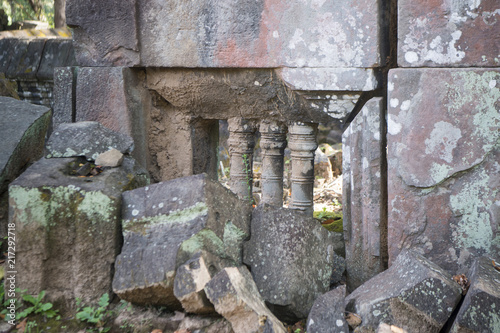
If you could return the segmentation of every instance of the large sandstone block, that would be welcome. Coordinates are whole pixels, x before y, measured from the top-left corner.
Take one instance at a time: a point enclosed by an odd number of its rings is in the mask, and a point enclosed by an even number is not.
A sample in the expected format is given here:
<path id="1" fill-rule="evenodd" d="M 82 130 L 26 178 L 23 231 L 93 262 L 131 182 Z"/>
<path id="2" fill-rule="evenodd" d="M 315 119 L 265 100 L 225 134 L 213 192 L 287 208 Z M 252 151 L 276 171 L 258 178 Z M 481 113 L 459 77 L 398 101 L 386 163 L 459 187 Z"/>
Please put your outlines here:
<path id="1" fill-rule="evenodd" d="M 150 116 L 147 102 L 150 98 L 148 93 L 143 86 L 144 78 L 142 71 L 129 68 L 117 67 L 83 67 L 76 71 L 75 121 L 97 121 L 109 129 L 131 136 L 134 140 L 135 148 L 132 156 L 145 166 L 148 164 L 148 137 L 146 123 Z"/>
<path id="2" fill-rule="evenodd" d="M 225 317 L 230 322 L 235 333 L 258 333 L 256 332 L 283 333 L 286 331 L 282 324 L 269 310 L 265 305 L 264 300 L 259 293 L 258 289 L 252 278 L 252 276 L 245 266 L 226 268 L 216 275 L 205 287 L 205 291 L 209 299 L 214 305 L 217 312 Z"/>
<path id="3" fill-rule="evenodd" d="M 139 59 L 136 18 L 136 0 L 118 0 L 106 1 L 94 0 L 88 1 L 68 0 L 66 4 L 66 21 L 72 31 L 77 62 L 81 66 L 126 66 L 131 67 L 139 63 Z"/>
<path id="4" fill-rule="evenodd" d="M 467 333 L 496 332 L 500 332 L 500 270 L 494 266 L 499 264 L 493 262 L 491 258 L 485 256 L 476 259 L 472 267 L 467 276 L 469 278 L 470 286 L 468 291 L 458 313 L 451 331 L 453 333 Z"/>
<path id="5" fill-rule="evenodd" d="M 384 113 L 385 109 L 382 98 L 374 98 L 369 100 L 351 123 L 342 136 L 343 152 L 343 213 L 344 235 L 346 254 L 347 281 L 349 289 L 353 290 L 372 277 L 384 270 L 387 266 L 387 224 L 385 178 L 385 166 Z"/>
<path id="6" fill-rule="evenodd" d="M 54 69 L 58 67 L 72 66 L 76 66 L 75 54 L 72 40 L 59 38 L 55 38 L 46 40 L 43 49 L 43 51 L 38 69 L 36 72 L 36 76 L 38 80 L 48 80 L 52 81 L 54 77 Z"/>
<path id="7" fill-rule="evenodd" d="M 348 333 L 349 331 L 348 325 L 345 319 L 344 308 L 344 301 L 346 293 L 346 287 L 343 285 L 320 296 L 316 299 L 307 320 L 307 332 L 312 333 L 322 333 L 326 332 L 337 333 Z"/>
<path id="8" fill-rule="evenodd" d="M 46 39 L 35 39 L 28 42 L 25 41 L 26 45 L 22 42 L 17 44 L 11 55 L 13 57 L 10 61 L 9 67 L 5 75 L 9 78 L 21 78 L 29 80 L 36 80 L 36 76 L 41 60 Z"/>
<path id="9" fill-rule="evenodd" d="M 53 75 L 54 86 L 53 95 L 53 128 L 57 128 L 61 124 L 74 122 L 75 115 L 76 97 L 75 91 L 76 83 L 76 68 L 72 67 L 58 67 L 54 68 Z"/>
<path id="10" fill-rule="evenodd" d="M 431 2 L 424 0 L 400 0 L 398 4 L 398 64 L 402 67 L 459 67 L 478 66 L 483 67 L 500 66 L 500 45 L 498 35 L 500 28 L 500 22 L 499 18 L 500 4 L 497 0 L 457 1 L 436 0 Z"/>
<path id="11" fill-rule="evenodd" d="M 411 251 L 403 251 L 390 268 L 369 280 L 350 294 L 345 300 L 346 310 L 361 317 L 363 329 L 375 329 L 382 323 L 389 325 L 394 325 L 412 333 L 436 333 L 440 331 L 461 299 L 461 287 L 453 281 L 449 273 L 423 257 Z"/>
<path id="12" fill-rule="evenodd" d="M 45 137 L 50 124 L 51 112 L 48 108 L 23 102 L 9 97 L 0 97 L 0 139 L 2 143 L 0 146 L 0 194 L 7 190 L 8 184 L 18 176 L 24 167 L 42 157 L 44 145 Z"/>
<path id="13" fill-rule="evenodd" d="M 244 247 L 244 262 L 251 267 L 251 272 L 260 293 L 276 316 L 282 320 L 292 322 L 298 318 L 306 318 L 316 298 L 329 290 L 330 279 L 333 267 L 333 235 L 305 212 L 282 208 L 275 208 L 264 204 L 255 209 L 252 216 L 251 237 Z"/>
<path id="14" fill-rule="evenodd" d="M 60 158 L 56 159 L 41 159 L 30 167 L 9 186 L 9 223 L 15 225 L 16 241 L 16 287 L 27 289 L 30 294 L 38 294 L 44 289 L 51 301 L 56 302 L 64 307 L 75 307 L 75 298 L 80 298 L 86 303 L 96 303 L 103 294 L 111 292 L 111 286 L 115 257 L 119 253 L 121 241 L 120 228 L 121 194 L 124 190 L 144 185 L 143 177 L 137 177 L 133 162 L 123 167 L 106 170 L 93 178 L 71 176 L 67 175 L 68 164 L 75 158 Z"/>
<path id="15" fill-rule="evenodd" d="M 383 2 L 375 0 L 365 1 L 292 1 L 286 2 L 280 1 L 226 0 L 215 2 L 206 0 L 185 2 L 154 0 L 140 0 L 138 4 L 138 21 L 141 28 L 139 34 L 141 46 L 141 65 L 151 67 L 292 67 L 363 67 L 376 67 L 382 65 L 385 59 L 384 28 L 378 24 L 379 18 L 385 10 Z"/>
<path id="16" fill-rule="evenodd" d="M 121 254 L 116 258 L 116 271 L 113 283 L 113 290 L 121 298 L 137 304 L 165 305 L 171 308 L 181 307 L 174 295 L 174 281 L 177 269 L 193 257 L 195 253 L 204 250 L 220 257 L 226 257 L 225 244 L 239 235 L 249 236 L 249 205 L 237 198 L 234 194 L 217 182 L 210 181 L 205 174 L 180 178 L 123 193 L 124 206 L 122 211 L 124 243 Z M 242 259 L 233 256 L 232 260 L 236 262 Z"/>
<path id="17" fill-rule="evenodd" d="M 388 102 L 388 203 L 389 207 L 388 230 L 388 246 L 390 263 L 403 248 L 413 248 L 437 264 L 451 272 L 462 273 L 468 270 L 475 257 L 487 254 L 497 258 L 500 252 L 500 205 L 498 162 L 500 158 L 500 69 L 399 69 L 390 71 Z"/>

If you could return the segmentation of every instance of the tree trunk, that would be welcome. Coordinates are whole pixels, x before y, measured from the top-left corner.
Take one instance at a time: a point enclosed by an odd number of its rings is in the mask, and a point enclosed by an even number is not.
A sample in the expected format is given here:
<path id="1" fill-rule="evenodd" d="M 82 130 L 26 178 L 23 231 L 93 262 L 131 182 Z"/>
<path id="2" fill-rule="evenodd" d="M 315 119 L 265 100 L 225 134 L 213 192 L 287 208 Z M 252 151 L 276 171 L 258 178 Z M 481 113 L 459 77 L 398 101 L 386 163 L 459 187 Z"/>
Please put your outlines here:
<path id="1" fill-rule="evenodd" d="M 66 26 L 66 17 L 65 12 L 66 0 L 54 0 L 54 24 L 55 28 L 61 28 L 65 26 Z"/>

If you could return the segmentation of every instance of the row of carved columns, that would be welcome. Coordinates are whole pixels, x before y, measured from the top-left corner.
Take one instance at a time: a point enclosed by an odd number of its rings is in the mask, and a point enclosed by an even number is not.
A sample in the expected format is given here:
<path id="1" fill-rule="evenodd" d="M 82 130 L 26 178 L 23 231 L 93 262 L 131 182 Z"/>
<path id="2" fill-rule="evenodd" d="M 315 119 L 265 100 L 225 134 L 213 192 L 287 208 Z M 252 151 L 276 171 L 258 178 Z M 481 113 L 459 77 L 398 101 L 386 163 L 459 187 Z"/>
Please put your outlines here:
<path id="1" fill-rule="evenodd" d="M 283 123 L 267 120 L 256 121 L 239 118 L 232 118 L 228 120 L 229 130 L 230 176 L 230 188 L 241 198 L 248 199 L 252 198 L 253 168 L 253 156 L 255 145 L 255 134 L 258 129 L 261 135 L 260 145 L 262 157 L 261 181 L 262 185 L 262 203 L 278 206 L 283 206 L 283 186 L 284 150 L 287 145 L 286 135 L 288 128 L 289 140 L 288 145 L 291 151 L 291 197 L 289 208 L 304 210 L 312 210 L 313 204 L 314 170 L 314 154 L 317 147 L 316 135 L 317 129 L 317 124 L 296 122 L 287 126 Z"/>

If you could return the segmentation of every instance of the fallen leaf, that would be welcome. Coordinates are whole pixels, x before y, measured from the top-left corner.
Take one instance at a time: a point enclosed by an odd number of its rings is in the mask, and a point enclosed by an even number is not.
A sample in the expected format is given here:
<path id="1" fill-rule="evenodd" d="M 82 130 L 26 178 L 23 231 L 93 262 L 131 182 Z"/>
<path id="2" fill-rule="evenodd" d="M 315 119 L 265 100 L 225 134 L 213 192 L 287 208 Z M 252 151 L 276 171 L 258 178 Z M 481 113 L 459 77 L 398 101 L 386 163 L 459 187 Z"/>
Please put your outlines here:
<path id="1" fill-rule="evenodd" d="M 465 275 L 466 274 L 461 274 L 453 276 L 453 280 L 459 284 L 461 286 L 462 290 L 462 294 L 464 295 L 466 294 L 468 290 L 470 285 L 470 281 L 468 279 Z"/>
<path id="2" fill-rule="evenodd" d="M 496 265 L 495 261 L 493 259 L 492 261 L 493 266 L 496 270 L 500 271 L 500 266 Z"/>
<path id="3" fill-rule="evenodd" d="M 360 316 L 358 314 L 352 313 L 348 313 L 345 317 L 346 320 L 349 326 L 353 329 L 354 329 L 360 325 L 362 321 Z"/>
<path id="4" fill-rule="evenodd" d="M 18 330 L 18 333 L 24 333 L 27 323 L 27 318 L 25 318 L 25 319 L 21 321 L 21 322 L 16 325 L 16 329 Z"/>

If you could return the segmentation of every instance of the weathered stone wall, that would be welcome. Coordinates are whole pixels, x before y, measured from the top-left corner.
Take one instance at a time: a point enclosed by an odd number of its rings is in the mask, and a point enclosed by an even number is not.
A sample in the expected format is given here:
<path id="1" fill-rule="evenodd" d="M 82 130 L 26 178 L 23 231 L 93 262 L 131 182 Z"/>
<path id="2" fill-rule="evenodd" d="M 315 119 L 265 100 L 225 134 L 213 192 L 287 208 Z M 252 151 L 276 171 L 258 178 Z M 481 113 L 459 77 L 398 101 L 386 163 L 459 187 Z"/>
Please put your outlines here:
<path id="1" fill-rule="evenodd" d="M 72 28 L 79 71 L 67 70 L 60 80 L 76 84 L 59 100 L 72 106 L 71 116 L 61 115 L 65 119 L 96 119 L 131 135 L 140 143 L 142 160 L 157 180 L 174 178 L 200 172 L 213 172 L 214 150 L 213 121 L 237 117 L 258 121 L 265 119 L 290 124 L 298 121 L 310 124 L 335 119 L 342 126 L 350 125 L 343 135 L 350 154 L 344 154 L 345 226 L 347 245 L 348 279 L 353 287 L 385 269 L 403 248 L 414 248 L 450 271 L 464 270 L 478 254 L 498 254 L 499 195 L 498 187 L 499 93 L 499 4 L 493 0 L 459 1 L 387 1 L 261 0 L 187 1 L 167 0 L 87 1 L 67 0 L 67 22 Z M 199 151 L 212 152 L 196 160 Z M 142 123 L 131 121 L 138 113 Z M 110 104 L 119 107 L 110 111 Z"/>
<path id="2" fill-rule="evenodd" d="M 398 63 L 401 68 L 390 71 L 388 83 L 388 191 L 389 213 L 388 230 L 389 258 L 392 263 L 403 248 L 413 248 L 452 273 L 465 273 L 475 258 L 485 254 L 498 260 L 500 253 L 500 178 L 499 173 L 500 149 L 500 37 L 500 4 L 493 0 L 447 2 L 439 0 L 430 2 L 402 0 L 398 2 L 399 11 L 398 32 Z"/>
<path id="3" fill-rule="evenodd" d="M 20 99 L 35 104 L 39 104 L 52 108 L 54 104 L 53 92 L 54 88 L 53 72 L 55 68 L 65 66 L 74 66 L 76 63 L 72 41 L 61 30 L 59 35 L 46 37 L 42 32 L 39 36 L 20 35 L 24 38 L 0 36 L 0 71 L 2 79 L 12 82 L 17 88 L 17 92 Z"/>

